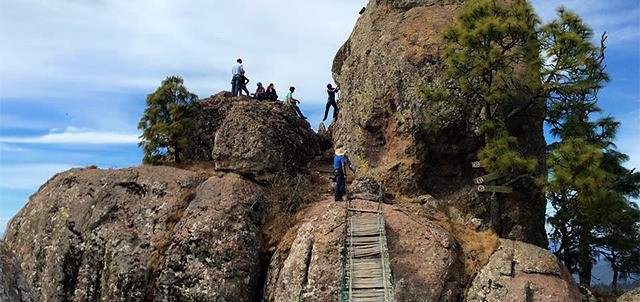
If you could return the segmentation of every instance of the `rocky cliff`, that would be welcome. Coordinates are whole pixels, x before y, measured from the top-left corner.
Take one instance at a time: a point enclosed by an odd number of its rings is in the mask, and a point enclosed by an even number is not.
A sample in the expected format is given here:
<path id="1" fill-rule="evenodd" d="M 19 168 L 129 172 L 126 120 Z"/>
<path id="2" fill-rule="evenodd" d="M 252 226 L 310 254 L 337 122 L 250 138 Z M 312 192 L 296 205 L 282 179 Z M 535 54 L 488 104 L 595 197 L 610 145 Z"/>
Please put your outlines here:
<path id="1" fill-rule="evenodd" d="M 334 301 L 339 295 L 342 270 L 346 214 L 343 203 L 331 201 L 324 164 L 316 164 L 315 171 L 304 175 L 306 185 L 284 186 L 276 181 L 260 184 L 234 173 L 206 171 L 195 172 L 171 167 L 141 167 L 117 170 L 103 170 L 92 168 L 74 169 L 58 174 L 41 187 L 9 225 L 5 237 L 8 247 L 18 255 L 28 284 L 32 286 L 35 301 Z M 524 297 L 529 301 L 582 301 L 576 285 L 571 277 L 552 254 L 532 245 L 502 239 L 488 232 L 476 232 L 473 226 L 454 222 L 427 204 L 381 205 L 385 217 L 395 300 L 400 301 L 517 301 Z M 311 199 L 300 207 L 282 207 L 283 203 L 300 193 Z M 355 199 L 351 205 L 358 208 L 375 209 L 379 203 Z M 308 191 L 296 193 L 296 188 Z"/>
<path id="2" fill-rule="evenodd" d="M 373 177 L 384 184 L 386 189 L 399 195 L 411 198 L 424 194 L 429 194 L 473 217 L 480 218 L 488 228 L 490 215 L 486 197 L 473 194 L 473 178 L 486 173 L 479 169 L 472 169 L 471 162 L 476 160 L 476 153 L 481 146 L 481 140 L 464 125 L 451 124 L 431 134 L 425 130 L 425 111 L 432 110 L 420 92 L 421 87 L 442 83 L 444 66 L 440 56 L 444 47 L 441 38 L 442 31 L 453 23 L 463 1 L 445 0 L 373 0 L 368 3 L 365 13 L 359 18 L 351 35 L 335 56 L 332 74 L 341 88 L 340 114 L 333 126 L 334 142 L 346 146 L 358 168 L 358 175 Z M 504 237 L 527 242 L 546 247 L 547 243 L 544 226 L 545 201 L 539 189 L 530 181 L 514 185 L 515 194 L 501 196 L 502 210 L 499 227 Z M 542 130 L 542 108 L 517 118 L 518 122 L 507 126 L 519 138 L 520 150 L 527 156 L 538 158 L 540 165 L 538 173 L 544 172 L 545 143 Z"/>
<path id="3" fill-rule="evenodd" d="M 20 266 L 20 263 L 13 252 L 9 250 L 4 241 L 0 240 L 0 301 L 9 302 L 28 302 L 35 301 L 29 283 L 26 279 Z"/>
<path id="4" fill-rule="evenodd" d="M 221 92 L 199 102 L 198 114 L 195 118 L 197 132 L 190 142 L 185 155 L 186 160 L 191 162 L 204 161 L 213 161 L 217 170 L 233 171 L 243 174 L 257 174 L 282 171 L 295 172 L 304 166 L 319 153 L 319 143 L 318 138 L 310 127 L 307 121 L 299 118 L 292 110 L 282 102 L 256 101 L 244 96 L 234 97 L 228 92 Z"/>
<path id="5" fill-rule="evenodd" d="M 386 222 L 386 234 L 395 301 L 582 301 L 574 280 L 551 253 L 534 245 L 500 238 L 485 228 L 486 202 L 471 189 L 471 180 L 476 174 L 469 165 L 480 143 L 462 128 L 453 127 L 429 137 L 425 131 L 423 110 L 429 110 L 416 90 L 422 85 L 438 81 L 441 71 L 439 31 L 453 20 L 460 1 L 396 0 L 371 0 L 351 35 L 334 60 L 334 74 L 343 89 L 340 117 L 318 136 L 282 102 L 260 102 L 222 92 L 201 101 L 197 118 L 198 130 L 185 153 L 186 164 L 178 166 L 145 166 L 120 169 L 75 168 L 54 176 L 35 193 L 24 208 L 10 221 L 4 237 L 9 252 L 0 251 L 0 257 L 14 253 L 26 280 L 1 284 L 8 293 L 23 292 L 23 302 L 31 299 L 24 284 L 31 286 L 34 301 L 337 301 L 341 287 L 345 234 L 345 203 L 332 201 L 330 177 L 333 173 L 329 156 L 317 156 L 333 144 L 345 144 L 358 168 L 359 180 L 349 175 L 351 193 L 357 192 L 351 206 L 370 210 L 380 206 Z M 507 237 L 540 244 L 544 243 L 544 205 L 538 191 L 524 188 L 504 202 L 503 226 Z M 536 123 L 521 132 L 536 155 L 543 140 Z M 7 271 L 19 271 L 15 262 L 2 259 L 1 283 Z M 388 204 L 367 201 L 372 196 Z"/>

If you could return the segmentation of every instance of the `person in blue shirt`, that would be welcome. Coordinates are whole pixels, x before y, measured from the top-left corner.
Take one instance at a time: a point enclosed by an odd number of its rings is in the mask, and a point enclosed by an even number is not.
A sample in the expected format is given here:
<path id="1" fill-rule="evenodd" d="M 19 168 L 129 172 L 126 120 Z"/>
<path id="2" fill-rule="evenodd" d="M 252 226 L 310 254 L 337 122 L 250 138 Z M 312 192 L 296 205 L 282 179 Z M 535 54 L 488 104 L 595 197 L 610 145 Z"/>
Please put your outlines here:
<path id="1" fill-rule="evenodd" d="M 346 190 L 346 184 L 345 173 L 347 168 L 351 169 L 349 160 L 346 155 L 346 151 L 341 147 L 335 148 L 335 154 L 333 164 L 334 174 L 336 182 L 334 201 L 340 201 L 342 200 Z M 346 199 L 346 195 L 344 198 Z"/>

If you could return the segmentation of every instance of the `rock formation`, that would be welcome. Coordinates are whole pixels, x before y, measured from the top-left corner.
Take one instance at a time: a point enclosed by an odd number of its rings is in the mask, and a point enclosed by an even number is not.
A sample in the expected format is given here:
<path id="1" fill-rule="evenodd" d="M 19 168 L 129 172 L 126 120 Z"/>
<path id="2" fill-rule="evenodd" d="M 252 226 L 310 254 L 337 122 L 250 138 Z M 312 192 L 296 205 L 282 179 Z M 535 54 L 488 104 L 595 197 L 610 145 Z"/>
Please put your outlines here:
<path id="1" fill-rule="evenodd" d="M 616 301 L 617 302 L 635 302 L 640 301 L 640 287 L 638 287 L 620 296 Z"/>
<path id="2" fill-rule="evenodd" d="M 494 302 L 505 301 L 580 301 L 582 297 L 570 273 L 559 261 L 555 256 L 548 251 L 532 245 L 520 242 L 502 239 L 499 249 L 491 256 L 488 264 L 476 276 L 468 290 L 465 301 L 479 301 Z"/>
<path id="3" fill-rule="evenodd" d="M 427 136 L 422 111 L 428 109 L 416 89 L 439 79 L 442 70 L 440 31 L 453 20 L 461 0 L 372 0 L 356 25 L 354 32 L 335 58 L 333 72 L 343 91 L 339 119 L 317 137 L 308 124 L 280 102 L 260 102 L 222 92 L 202 101 L 196 121 L 199 128 L 186 151 L 184 160 L 196 164 L 177 167 L 146 166 L 117 170 L 78 167 L 54 176 L 32 196 L 27 204 L 11 221 L 4 236 L 8 248 L 17 256 L 34 296 L 32 300 L 18 277 L 17 283 L 3 283 L 4 274 L 0 276 L 0 299 L 4 293 L 24 292 L 23 301 L 302 301 L 336 301 L 341 289 L 342 263 L 346 213 L 344 203 L 331 201 L 329 177 L 332 173 L 328 148 L 333 144 L 345 144 L 361 177 L 349 187 L 361 197 L 352 204 L 361 209 L 380 205 L 363 199 L 384 200 L 393 204 L 380 204 L 385 218 L 389 260 L 393 278 L 394 297 L 398 301 L 578 301 L 582 299 L 571 276 L 551 253 L 520 241 L 500 240 L 492 232 L 480 231 L 487 213 L 485 201 L 472 191 L 472 178 L 478 175 L 469 166 L 479 146 L 478 139 L 464 134 L 466 130 L 455 125 L 443 132 Z M 506 236 L 541 245 L 547 243 L 544 234 L 544 205 L 539 191 L 532 188 L 517 188 L 519 193 L 503 200 L 502 227 Z M 519 127 L 521 137 L 527 140 L 530 154 L 539 154 L 544 143 L 538 123 L 528 123 L 532 128 Z M 17 266 L 9 261 L 0 242 L 0 264 L 3 271 L 17 271 Z M 215 170 L 197 168 L 208 161 Z M 282 175 L 289 177 L 285 182 L 270 181 Z"/>
<path id="4" fill-rule="evenodd" d="M 344 204 L 328 201 L 315 203 L 308 211 L 302 220 L 289 236 L 295 238 L 288 242 L 283 242 L 273 257 L 266 286 L 267 301 L 331 301 L 340 295 L 341 266 L 336 264 L 336 259 L 341 259 L 341 247 L 344 239 L 345 217 Z M 437 225 L 427 221 L 416 221 L 395 206 L 385 205 L 383 210 L 387 224 L 388 243 L 390 247 L 389 256 L 395 284 L 394 295 L 397 301 L 458 301 L 462 298 L 464 269 L 460 246 L 450 233 Z M 353 201 L 355 207 L 365 207 L 373 203 L 365 201 Z"/>
<path id="5" fill-rule="evenodd" d="M 177 297 L 187 300 L 203 300 L 252 301 L 259 274 L 259 252 L 261 245 L 261 233 L 256 225 L 260 220 L 260 210 L 251 206 L 263 199 L 260 187 L 233 174 L 211 178 L 203 182 L 197 173 L 168 167 L 143 167 L 120 170 L 73 169 L 55 176 L 42 187 L 9 225 L 4 240 L 20 255 L 27 278 L 33 287 L 37 301 L 87 301 L 99 300 L 122 301 L 165 301 L 171 297 Z"/>
<path id="6" fill-rule="evenodd" d="M 267 172 L 290 171 L 298 170 L 303 167 L 320 152 L 318 138 L 305 120 L 299 118 L 296 113 L 282 102 L 258 101 L 244 97 L 233 97 L 227 92 L 222 92 L 201 101 L 199 114 L 196 118 L 198 132 L 186 151 L 186 159 L 193 161 L 214 160 L 216 169 L 237 172 L 243 174 L 258 174 Z"/>
<path id="7" fill-rule="evenodd" d="M 341 87 L 340 113 L 332 131 L 335 143 L 345 145 L 358 169 L 358 175 L 374 177 L 390 191 L 410 198 L 425 194 L 430 194 L 470 215 L 483 219 L 487 227 L 490 214 L 485 198 L 470 198 L 468 193 L 473 191 L 473 179 L 483 173 L 470 168 L 482 141 L 469 132 L 465 125 L 450 125 L 434 133 L 426 133 L 424 112 L 431 109 L 419 91 L 422 86 L 441 83 L 444 67 L 439 55 L 443 50 L 441 32 L 453 23 L 462 1 L 448 0 L 378 0 L 369 2 L 366 10 L 358 20 L 350 37 L 336 54 L 332 69 L 335 80 Z M 532 243 L 544 247 L 547 243 L 544 226 L 545 202 L 539 188 L 528 182 L 514 187 L 515 193 L 501 199 L 502 205 L 501 229 L 504 237 Z M 518 118 L 518 124 L 509 125 L 510 130 L 520 139 L 520 148 L 526 155 L 538 158 L 541 164 L 539 172 L 543 171 L 545 147 L 541 118 Z"/>
<path id="8" fill-rule="evenodd" d="M 9 250 L 4 241 L 0 240 L 0 301 L 7 302 L 28 302 L 35 301 L 33 297 L 29 283 L 25 278 L 19 263 L 14 254 L 11 250 Z"/>

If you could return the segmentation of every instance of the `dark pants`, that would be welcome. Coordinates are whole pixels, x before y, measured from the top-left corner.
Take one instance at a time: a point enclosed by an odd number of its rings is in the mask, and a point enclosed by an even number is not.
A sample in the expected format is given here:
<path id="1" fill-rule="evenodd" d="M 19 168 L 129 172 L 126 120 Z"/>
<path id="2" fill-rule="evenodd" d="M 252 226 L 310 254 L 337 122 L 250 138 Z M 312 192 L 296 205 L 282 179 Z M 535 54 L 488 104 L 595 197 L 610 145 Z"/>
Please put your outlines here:
<path id="1" fill-rule="evenodd" d="M 291 105 L 293 108 L 302 119 L 306 119 L 306 118 L 302 113 L 298 106 L 294 103 L 291 104 Z"/>
<path id="2" fill-rule="evenodd" d="M 333 119 L 336 119 L 338 112 L 337 104 L 336 104 L 335 100 L 328 100 L 326 104 L 326 106 L 323 120 L 321 121 L 325 121 L 327 118 L 328 112 L 331 106 L 332 108 L 333 106 Z"/>
<path id="3" fill-rule="evenodd" d="M 241 91 L 244 91 L 247 96 L 251 95 L 250 94 L 246 86 L 246 84 L 242 84 Z"/>
<path id="4" fill-rule="evenodd" d="M 344 195 L 345 193 L 345 176 L 343 172 L 343 170 L 334 170 L 334 174 L 336 182 L 335 193 L 334 200 L 336 201 L 340 201 Z"/>
<path id="5" fill-rule="evenodd" d="M 242 86 L 242 79 L 240 75 L 234 75 L 231 82 L 232 86 L 232 92 L 231 90 L 232 96 L 238 96 L 240 93 Z"/>

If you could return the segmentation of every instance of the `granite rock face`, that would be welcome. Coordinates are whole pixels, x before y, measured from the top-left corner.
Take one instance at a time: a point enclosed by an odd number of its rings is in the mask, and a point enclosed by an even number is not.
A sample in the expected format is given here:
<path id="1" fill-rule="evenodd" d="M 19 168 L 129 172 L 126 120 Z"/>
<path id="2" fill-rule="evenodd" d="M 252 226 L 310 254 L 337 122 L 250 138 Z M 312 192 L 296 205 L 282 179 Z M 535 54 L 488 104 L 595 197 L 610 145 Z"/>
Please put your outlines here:
<path id="1" fill-rule="evenodd" d="M 27 302 L 36 301 L 32 294 L 30 286 L 24 276 L 18 260 L 13 252 L 9 250 L 4 241 L 0 240 L 0 301 L 9 302 Z"/>
<path id="2" fill-rule="evenodd" d="M 295 239 L 289 244 L 281 245 L 272 258 L 267 279 L 265 298 L 269 301 L 334 301 L 339 297 L 340 291 L 342 270 L 340 261 L 345 228 L 345 212 L 343 203 L 328 201 L 315 203 L 306 213 L 302 220 L 290 235 Z M 394 296 L 397 301 L 461 301 L 463 288 L 462 279 L 463 271 L 461 251 L 457 242 L 446 230 L 428 221 L 414 221 L 404 213 L 388 205 L 384 205 L 383 210 L 387 227 L 390 266 L 394 277 Z M 353 200 L 352 205 L 359 208 L 376 207 L 377 203 L 360 200 Z"/>
<path id="3" fill-rule="evenodd" d="M 251 207 L 263 198 L 259 187 L 235 174 L 230 174 L 204 181 L 197 173 L 168 167 L 143 167 L 119 170 L 73 169 L 54 176 L 33 195 L 28 203 L 13 219 L 7 229 L 5 240 L 14 252 L 20 255 L 26 278 L 33 288 L 35 301 L 168 301 L 175 298 L 190 300 L 227 301 L 252 301 L 259 276 L 259 256 L 261 235 L 256 224 L 261 222 L 260 209 Z"/>
<path id="4" fill-rule="evenodd" d="M 193 161 L 214 161 L 216 169 L 244 174 L 254 174 L 283 171 L 297 171 L 320 153 L 319 139 L 306 120 L 300 119 L 292 109 L 282 102 L 260 101 L 246 97 L 231 97 L 228 92 L 221 92 L 209 98 L 200 101 L 200 111 L 196 119 L 198 132 L 186 151 L 186 159 Z"/>
<path id="5" fill-rule="evenodd" d="M 584 297 L 580 293 L 578 288 L 570 273 L 559 261 L 555 256 L 548 251 L 533 245 L 515 241 L 501 239 L 501 245 L 491 257 L 488 264 L 481 270 L 472 282 L 466 294 L 465 301 L 484 301 L 488 302 L 497 301 L 556 301 L 560 302 L 583 301 Z"/>
<path id="6" fill-rule="evenodd" d="M 333 75 L 341 89 L 340 110 L 332 134 L 335 145 L 345 145 L 360 177 L 373 177 L 391 193 L 412 197 L 429 194 L 458 208 L 465 213 L 487 221 L 490 214 L 485 198 L 469 198 L 468 193 L 473 190 L 473 178 L 485 173 L 471 167 L 482 142 L 466 125 L 450 124 L 435 133 L 428 133 L 424 126 L 428 119 L 424 113 L 433 109 L 420 92 L 421 87 L 442 84 L 444 66 L 440 56 L 444 48 L 441 36 L 444 29 L 453 23 L 464 0 L 371 0 L 358 20 L 351 35 L 335 56 L 332 69 Z M 541 246 L 546 246 L 547 242 L 544 226 L 545 202 L 539 188 L 530 183 L 514 186 L 515 193 L 503 198 L 500 229 L 503 237 L 532 243 Z M 541 118 L 518 118 L 507 127 L 520 139 L 520 150 L 527 156 L 538 158 L 543 171 L 545 148 Z M 542 116 L 542 112 L 532 112 L 530 116 Z"/>
<path id="7" fill-rule="evenodd" d="M 617 302 L 635 302 L 640 301 L 640 287 L 638 287 L 620 296 L 616 301 Z"/>

